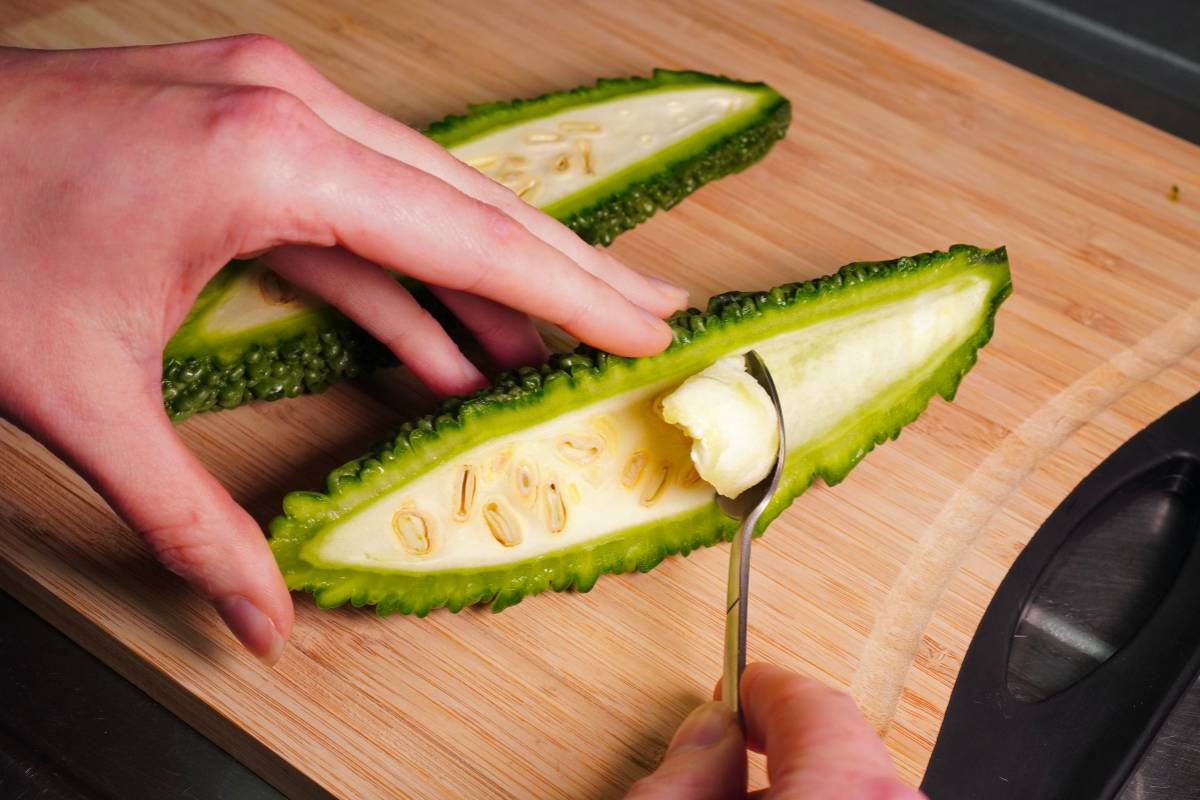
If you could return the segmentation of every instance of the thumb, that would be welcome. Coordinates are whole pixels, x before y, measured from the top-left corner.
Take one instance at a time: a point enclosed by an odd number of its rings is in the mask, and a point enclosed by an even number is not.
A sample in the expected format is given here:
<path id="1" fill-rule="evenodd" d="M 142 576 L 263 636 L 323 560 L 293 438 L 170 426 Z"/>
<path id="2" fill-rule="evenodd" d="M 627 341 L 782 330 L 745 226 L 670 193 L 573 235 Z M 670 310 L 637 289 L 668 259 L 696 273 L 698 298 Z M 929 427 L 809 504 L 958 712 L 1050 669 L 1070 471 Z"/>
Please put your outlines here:
<path id="1" fill-rule="evenodd" d="M 655 772 L 635 783 L 627 796 L 627 800 L 719 800 L 745 796 L 747 767 L 744 739 L 736 718 L 723 703 L 709 702 L 695 709 L 683 722 L 670 743 L 663 761 Z"/>
<path id="2" fill-rule="evenodd" d="M 143 396 L 90 408 L 85 416 L 53 416 L 39 427 L 48 444 L 83 475 L 152 549 L 159 561 L 205 595 L 240 642 L 262 661 L 272 665 L 280 657 L 294 617 L 291 599 L 261 529 L 182 443 L 162 408 L 160 396 Z"/>

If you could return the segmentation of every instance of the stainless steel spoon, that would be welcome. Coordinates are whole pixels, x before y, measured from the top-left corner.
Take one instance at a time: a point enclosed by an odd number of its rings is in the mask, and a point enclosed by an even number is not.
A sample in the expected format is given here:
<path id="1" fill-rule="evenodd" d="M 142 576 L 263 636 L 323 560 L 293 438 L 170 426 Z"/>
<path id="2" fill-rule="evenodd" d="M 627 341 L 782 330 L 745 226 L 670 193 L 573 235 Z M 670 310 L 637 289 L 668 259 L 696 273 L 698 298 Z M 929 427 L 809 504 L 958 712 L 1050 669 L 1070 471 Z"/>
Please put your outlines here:
<path id="1" fill-rule="evenodd" d="M 762 358 L 753 350 L 745 354 L 746 370 L 765 390 L 771 399 L 776 412 L 779 446 L 773 470 L 767 477 L 734 499 L 718 496 L 719 505 L 726 514 L 741 523 L 731 546 L 729 566 L 722 698 L 744 726 L 738 687 L 745 667 L 749 570 L 752 538 L 759 519 L 770 503 L 778 489 L 783 471 L 786 452 L 783 414 L 779 398 L 771 376 Z"/>

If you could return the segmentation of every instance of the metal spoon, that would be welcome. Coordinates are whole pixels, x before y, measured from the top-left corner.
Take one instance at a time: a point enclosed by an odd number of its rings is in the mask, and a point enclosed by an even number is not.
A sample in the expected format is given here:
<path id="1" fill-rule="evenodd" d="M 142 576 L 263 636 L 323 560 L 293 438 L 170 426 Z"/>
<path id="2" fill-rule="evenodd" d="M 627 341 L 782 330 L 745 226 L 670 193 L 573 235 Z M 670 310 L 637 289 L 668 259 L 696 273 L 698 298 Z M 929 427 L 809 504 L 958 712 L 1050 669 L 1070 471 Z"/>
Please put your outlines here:
<path id="1" fill-rule="evenodd" d="M 723 512 L 741 523 L 731 546 L 729 566 L 722 697 L 728 706 L 738 717 L 740 723 L 744 724 L 738 689 L 746 661 L 746 641 L 749 571 L 751 544 L 755 528 L 761 515 L 765 511 L 778 489 L 783 471 L 786 451 L 782 408 L 774 383 L 763 360 L 754 350 L 745 353 L 746 370 L 765 390 L 773 403 L 777 417 L 779 446 L 773 470 L 766 478 L 733 499 L 718 495 L 718 502 Z"/>

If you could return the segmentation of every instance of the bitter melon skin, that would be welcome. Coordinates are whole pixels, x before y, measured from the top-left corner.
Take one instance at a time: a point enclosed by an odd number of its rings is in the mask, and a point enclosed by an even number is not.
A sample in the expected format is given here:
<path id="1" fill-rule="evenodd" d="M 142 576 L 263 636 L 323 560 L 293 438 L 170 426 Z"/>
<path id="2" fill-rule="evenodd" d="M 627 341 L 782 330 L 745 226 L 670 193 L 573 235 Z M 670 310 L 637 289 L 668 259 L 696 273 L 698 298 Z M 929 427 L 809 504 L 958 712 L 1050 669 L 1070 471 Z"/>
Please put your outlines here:
<path id="1" fill-rule="evenodd" d="M 584 348 L 555 356 L 541 369 L 525 368 L 505 374 L 492 388 L 446 402 L 437 413 L 404 424 L 394 438 L 328 475 L 326 492 L 293 492 L 285 497 L 282 515 L 271 524 L 271 546 L 290 589 L 311 591 L 321 607 L 373 604 L 381 615 L 396 612 L 423 615 L 444 605 L 453 611 L 484 601 L 499 611 L 545 589 L 588 591 L 601 574 L 649 570 L 668 556 L 728 540 L 736 524 L 721 512 L 710 486 L 677 481 L 668 461 L 663 513 L 646 507 L 646 481 L 639 477 L 627 502 L 614 482 L 588 486 L 583 470 L 550 462 L 532 465 L 580 484 L 567 510 L 588 505 L 588 492 L 606 492 L 604 513 L 576 516 L 573 522 L 593 532 L 573 543 L 568 525 L 556 546 L 504 497 L 504 476 L 493 486 L 487 463 L 512 472 L 510 447 L 538 447 L 545 436 L 576 435 L 592 410 L 653 427 L 647 392 L 659 397 L 717 360 L 753 348 L 764 354 L 780 392 L 789 426 L 786 469 L 779 494 L 760 521 L 760 532 L 818 477 L 834 486 L 876 445 L 894 437 L 923 411 L 934 394 L 952 401 L 959 383 L 993 333 L 996 310 L 1012 290 L 1006 252 L 958 244 L 950 249 L 892 261 L 852 263 L 830 276 L 758 292 L 732 292 L 714 297 L 703 311 L 691 309 L 671 318 L 674 340 L 664 354 L 636 360 Z M 457 497 L 460 463 L 477 463 L 480 498 L 497 497 L 499 506 L 528 536 L 511 547 L 475 517 L 463 522 L 435 519 L 443 496 Z M 929 351 L 909 355 L 920 363 L 900 374 L 867 359 L 871 350 L 903 354 L 922 341 Z M 684 435 L 662 422 L 647 439 L 672 459 L 688 448 Z M 400 533 L 419 511 L 430 535 L 412 551 Z M 439 548 L 449 552 L 455 547 L 478 565 L 438 568 Z M 622 514 L 645 522 L 611 531 L 603 527 Z M 640 448 L 638 433 L 612 433 L 616 457 L 624 435 Z M 405 497 L 408 487 L 421 483 L 435 489 Z M 525 545 L 543 547 L 535 557 L 521 558 Z M 821 385 L 830 375 L 844 377 L 834 385 Z M 870 394 L 852 398 L 856 386 Z M 824 429 L 811 420 L 831 420 Z"/>
<path id="2" fill-rule="evenodd" d="M 601 80 L 594 85 L 528 99 L 471 106 L 467 114 L 451 116 L 430 125 L 425 134 L 454 152 L 499 131 L 575 110 L 585 116 L 606 102 L 685 90 L 730 88 L 746 93 L 745 107 L 615 174 L 599 176 L 595 183 L 543 207 L 533 198 L 526 199 L 566 224 L 588 243 L 608 245 L 620 234 L 648 219 L 658 208 L 668 209 L 705 183 L 745 168 L 762 158 L 789 127 L 791 108 L 787 100 L 765 84 L 743 82 L 703 73 L 657 70 L 651 76 Z M 200 411 L 234 407 L 253 400 L 271 400 L 325 390 L 330 384 L 396 362 L 388 351 L 343 315 L 313 298 L 296 306 L 295 315 L 262 324 L 212 330 L 205 322 L 234 285 L 256 267 L 235 261 L 222 270 L 207 286 L 164 352 L 162 387 L 166 411 L 176 422 Z M 411 283 L 420 301 L 448 320 L 449 316 L 428 292 Z M 504 179 L 503 170 L 496 170 L 496 179 Z"/>
<path id="3" fill-rule="evenodd" d="M 234 408 L 254 400 L 270 401 L 323 391 L 335 383 L 396 362 L 391 352 L 334 308 L 296 293 L 256 260 L 230 262 L 205 286 L 186 319 L 164 350 L 162 389 L 165 408 L 175 422 L 202 411 Z M 215 308 L 236 290 L 254 293 L 263 280 L 295 297 L 288 302 L 278 304 L 296 311 L 286 318 L 259 325 L 243 324 L 234 332 L 214 336 L 205 326 Z M 414 281 L 404 280 L 411 293 L 445 325 L 453 324 L 450 313 L 427 289 Z"/>
<path id="4" fill-rule="evenodd" d="M 163 400 L 170 416 L 177 421 L 211 408 L 233 408 L 253 399 L 270 400 L 321 391 L 337 380 L 351 377 L 386 360 L 385 349 L 330 307 L 315 307 L 305 315 L 292 317 L 287 323 L 251 327 L 214 343 L 200 327 L 199 321 L 239 283 L 252 280 L 264 268 L 249 262 L 233 262 L 216 275 L 201 293 L 189 316 L 165 348 L 162 380 Z"/>

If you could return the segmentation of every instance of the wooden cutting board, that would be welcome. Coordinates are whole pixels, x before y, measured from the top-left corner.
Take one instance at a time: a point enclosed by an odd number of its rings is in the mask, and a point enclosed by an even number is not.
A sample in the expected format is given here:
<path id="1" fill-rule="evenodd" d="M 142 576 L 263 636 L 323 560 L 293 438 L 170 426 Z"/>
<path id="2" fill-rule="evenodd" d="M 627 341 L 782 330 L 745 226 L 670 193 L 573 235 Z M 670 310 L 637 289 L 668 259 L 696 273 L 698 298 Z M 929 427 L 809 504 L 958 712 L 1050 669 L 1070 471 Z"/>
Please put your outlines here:
<path id="1" fill-rule="evenodd" d="M 518 0 L 196 2 L 9 0 L 0 9 L 0 43 L 33 47 L 84 47 L 172 41 L 257 30 L 283 38 L 360 100 L 417 125 L 483 100 L 525 96 L 666 65 L 769 81 L 794 101 L 791 132 L 762 165 L 712 186 L 619 240 L 613 252 L 630 263 L 686 284 L 698 299 L 729 288 L 757 288 L 823 274 L 848 261 L 899 256 L 962 242 L 1009 246 L 1016 290 L 1000 314 L 996 336 L 951 406 L 938 400 L 899 440 L 876 451 L 836 490 L 815 486 L 756 545 L 750 657 L 774 661 L 849 690 L 882 731 L 905 779 L 919 781 L 969 637 L 1007 566 L 1060 498 L 1118 444 L 1200 387 L 1200 149 L 866 4 L 844 0 L 741 4 L 670 2 L 525 3 Z M 604 578 L 590 594 L 544 594 L 498 616 L 484 610 L 381 619 L 362 609 L 320 612 L 301 595 L 292 645 L 273 671 L 240 653 L 207 605 L 153 563 L 141 545 L 70 471 L 16 429 L 0 423 L 0 584 L 293 796 L 532 797 L 612 798 L 655 765 L 676 723 L 709 693 L 720 668 L 726 547 L 671 560 L 650 574 Z M 265 523 L 287 489 L 308 487 L 429 401 L 399 370 L 313 397 L 201 416 L 178 431 L 240 501 Z"/>

